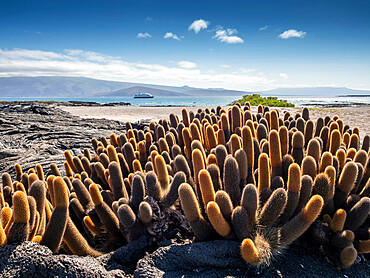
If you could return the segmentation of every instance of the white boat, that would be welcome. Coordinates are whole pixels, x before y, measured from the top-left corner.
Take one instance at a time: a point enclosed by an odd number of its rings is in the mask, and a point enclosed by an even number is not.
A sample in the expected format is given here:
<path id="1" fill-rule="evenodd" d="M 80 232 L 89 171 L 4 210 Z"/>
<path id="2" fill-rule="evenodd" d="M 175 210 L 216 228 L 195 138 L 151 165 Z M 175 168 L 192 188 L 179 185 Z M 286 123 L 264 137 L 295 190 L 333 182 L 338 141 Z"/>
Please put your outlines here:
<path id="1" fill-rule="evenodd" d="M 154 98 L 154 96 L 149 93 L 139 93 L 135 95 L 134 98 Z"/>

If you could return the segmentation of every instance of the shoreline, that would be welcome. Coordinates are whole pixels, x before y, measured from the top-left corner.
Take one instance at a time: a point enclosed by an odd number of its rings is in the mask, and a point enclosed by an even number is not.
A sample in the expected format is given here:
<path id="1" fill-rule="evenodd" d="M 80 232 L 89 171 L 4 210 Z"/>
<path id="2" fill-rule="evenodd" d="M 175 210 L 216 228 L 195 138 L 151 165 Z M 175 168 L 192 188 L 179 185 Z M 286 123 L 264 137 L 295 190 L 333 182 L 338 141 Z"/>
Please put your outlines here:
<path id="1" fill-rule="evenodd" d="M 101 107 L 117 107 L 121 106 L 140 107 L 210 107 L 215 105 L 203 106 L 205 105 L 176 105 L 172 104 L 162 105 L 154 104 L 156 105 L 134 105 L 129 102 L 112 102 L 104 103 L 93 101 L 65 101 L 43 100 L 9 100 L 0 99 L 0 103 L 17 104 L 31 103 L 38 104 L 44 104 L 60 106 L 82 106 Z M 361 103 L 357 102 L 349 103 L 331 103 L 321 104 L 314 102 L 312 103 L 303 103 L 298 106 L 293 107 L 296 108 L 314 108 L 335 108 L 358 107 L 370 107 L 370 103 Z M 279 108 L 292 108 L 290 107 L 276 107 Z M 230 106 L 229 104 L 220 106 Z"/>
<path id="2" fill-rule="evenodd" d="M 165 107 L 161 106 L 153 107 L 116 106 L 111 107 L 95 106 L 97 107 L 77 106 L 66 106 L 60 105 L 59 108 L 76 116 L 87 119 L 105 119 L 123 122 L 142 123 L 147 123 L 161 119 L 168 119 L 169 114 L 173 113 L 181 117 L 181 111 L 184 106 L 172 107 Z M 331 118 L 336 115 L 352 128 L 355 126 L 359 127 L 360 131 L 360 137 L 363 138 L 366 134 L 370 135 L 370 106 L 359 107 L 333 107 L 319 108 L 317 107 L 309 108 L 310 114 L 310 119 L 315 122 L 320 117 L 324 117 L 328 114 Z M 298 111 L 300 111 L 304 108 L 270 107 L 280 112 L 288 111 L 293 115 Z M 210 108 L 215 108 L 215 106 L 194 106 L 190 107 L 184 107 L 189 111 L 195 112 L 199 109 Z M 257 106 L 252 106 L 251 110 L 254 114 L 257 110 Z M 230 106 L 222 106 L 222 108 L 227 108 Z"/>
<path id="3" fill-rule="evenodd" d="M 122 122 L 143 123 L 148 123 L 151 121 L 157 121 L 164 118 L 168 119 L 169 114 L 173 113 L 181 117 L 181 112 L 182 108 L 195 112 L 199 109 L 210 108 L 214 108 L 217 106 L 174 106 L 170 105 L 144 106 L 132 106 L 127 103 L 119 102 L 106 104 L 102 104 L 95 102 L 74 101 L 70 102 L 44 101 L 0 101 L 3 107 L 41 105 L 62 110 L 69 113 L 73 116 L 77 116 L 83 119 L 104 119 Z M 331 117 L 338 115 L 344 122 L 352 127 L 356 126 L 360 128 L 360 138 L 370 133 L 370 105 L 356 106 L 330 106 L 324 105 L 319 107 L 315 106 L 309 107 L 310 115 L 311 120 L 315 122 L 318 117 L 323 117 L 327 115 Z M 287 111 L 294 115 L 297 111 L 301 111 L 303 107 L 276 107 L 275 109 L 280 112 Z M 257 107 L 252 105 L 252 113 L 256 112 Z M 227 109 L 229 106 L 223 105 L 222 107 Z M 0 113 L 4 111 L 2 107 Z"/>

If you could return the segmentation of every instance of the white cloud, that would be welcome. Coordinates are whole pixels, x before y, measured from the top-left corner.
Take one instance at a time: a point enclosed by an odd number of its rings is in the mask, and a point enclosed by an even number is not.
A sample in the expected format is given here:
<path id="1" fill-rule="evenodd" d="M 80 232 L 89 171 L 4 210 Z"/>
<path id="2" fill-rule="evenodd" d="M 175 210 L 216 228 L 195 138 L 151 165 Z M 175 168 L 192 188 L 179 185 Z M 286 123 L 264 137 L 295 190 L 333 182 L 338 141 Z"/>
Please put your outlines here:
<path id="1" fill-rule="evenodd" d="M 182 61 L 178 62 L 178 64 L 181 68 L 188 69 L 192 69 L 197 68 L 197 64 L 193 62 L 187 61 Z"/>
<path id="2" fill-rule="evenodd" d="M 148 17 L 144 20 L 148 22 L 149 22 L 153 21 L 152 17 Z"/>
<path id="3" fill-rule="evenodd" d="M 256 70 L 257 69 L 245 68 L 239 68 L 238 70 L 240 71 L 238 72 L 245 73 L 243 74 L 248 73 L 255 72 Z"/>
<path id="4" fill-rule="evenodd" d="M 209 25 L 209 22 L 202 19 L 198 19 L 200 20 L 195 20 L 189 27 L 188 29 L 189 31 L 193 30 L 196 34 L 200 32 L 203 29 L 207 29 Z"/>
<path id="5" fill-rule="evenodd" d="M 175 34 L 171 32 L 167 32 L 164 36 L 164 39 L 171 38 L 175 39 L 176 40 L 180 41 L 180 38 Z M 181 38 L 184 38 L 182 35 Z"/>
<path id="6" fill-rule="evenodd" d="M 146 32 L 144 33 L 139 33 L 137 34 L 137 38 L 149 38 L 152 36 L 148 33 Z"/>
<path id="7" fill-rule="evenodd" d="M 48 51 L 33 50 L 21 49 L 16 48 L 14 49 L 9 51 L 5 50 L 4 51 L 0 49 L 0 58 L 5 52 L 7 56 L 7 57 L 11 59 L 28 59 L 47 60 L 55 60 L 68 58 L 69 57 L 62 54 L 57 53 Z"/>
<path id="8" fill-rule="evenodd" d="M 234 35 L 237 34 L 237 30 L 235 29 L 230 29 L 224 30 L 221 26 L 216 32 L 216 34 L 212 37 L 224 42 L 230 44 L 244 43 L 244 40 L 241 38 L 237 36 Z"/>
<path id="9" fill-rule="evenodd" d="M 225 68 L 230 68 L 230 65 L 225 64 L 221 64 L 223 65 L 220 65 L 220 67 Z"/>
<path id="10" fill-rule="evenodd" d="M 23 32 L 28 33 L 40 35 L 43 33 L 39 31 L 27 31 L 27 30 Z"/>
<path id="11" fill-rule="evenodd" d="M 297 37 L 295 38 L 303 38 L 306 34 L 306 32 L 300 31 L 298 31 L 294 29 L 289 29 L 291 30 L 284 31 L 281 35 L 280 33 L 279 38 L 286 39 L 293 38 Z"/>
<path id="12" fill-rule="evenodd" d="M 288 80 L 288 74 L 284 73 L 280 73 L 279 75 L 281 78 L 286 80 L 287 78 Z"/>
<path id="13" fill-rule="evenodd" d="M 203 71 L 198 68 L 194 68 L 197 64 L 187 61 L 180 61 L 188 63 L 179 63 L 174 66 L 167 66 L 160 64 L 148 64 L 140 62 L 132 62 L 126 61 L 119 57 L 115 57 L 96 52 L 73 49 L 69 49 L 60 53 L 48 51 L 20 49 L 6 50 L 0 49 L 0 77 L 21 76 L 80 76 L 106 80 L 158 84 L 177 86 L 181 86 L 186 85 L 207 88 L 208 87 L 222 87 L 232 89 L 248 90 L 259 89 L 273 86 L 277 79 L 270 79 L 261 73 L 246 72 L 239 71 L 235 73 L 231 72 L 218 72 L 215 68 L 211 73 L 206 69 Z"/>
<path id="14" fill-rule="evenodd" d="M 65 53 L 67 54 L 69 59 L 77 60 L 82 59 L 84 59 L 88 61 L 97 62 L 105 62 L 110 61 L 116 58 L 117 57 L 113 57 L 109 56 L 99 53 L 91 51 L 85 51 L 77 49 L 65 49 Z"/>
<path id="15" fill-rule="evenodd" d="M 259 28 L 259 31 L 263 31 L 268 29 L 269 27 L 269 25 L 265 25 L 265 26 Z"/>

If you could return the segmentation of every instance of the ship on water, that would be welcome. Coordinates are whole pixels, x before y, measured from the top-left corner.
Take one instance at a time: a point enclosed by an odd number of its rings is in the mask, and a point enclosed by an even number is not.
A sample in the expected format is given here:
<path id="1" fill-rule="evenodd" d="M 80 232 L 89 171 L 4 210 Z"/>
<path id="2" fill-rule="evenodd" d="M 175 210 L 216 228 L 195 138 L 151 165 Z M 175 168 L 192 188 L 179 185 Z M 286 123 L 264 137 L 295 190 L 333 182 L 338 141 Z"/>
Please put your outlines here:
<path id="1" fill-rule="evenodd" d="M 139 93 L 135 95 L 134 98 L 154 98 L 154 96 L 152 94 L 148 93 Z"/>

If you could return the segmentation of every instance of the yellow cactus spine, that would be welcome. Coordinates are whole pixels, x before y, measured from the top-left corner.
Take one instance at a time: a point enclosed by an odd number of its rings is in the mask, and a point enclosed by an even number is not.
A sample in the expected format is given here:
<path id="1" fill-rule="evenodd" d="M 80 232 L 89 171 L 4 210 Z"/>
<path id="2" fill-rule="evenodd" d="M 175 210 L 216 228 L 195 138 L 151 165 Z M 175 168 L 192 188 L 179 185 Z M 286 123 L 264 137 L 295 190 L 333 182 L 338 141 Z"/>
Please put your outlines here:
<path id="1" fill-rule="evenodd" d="M 281 228 L 281 244 L 286 245 L 290 243 L 303 234 L 319 215 L 324 204 L 324 201 L 322 197 L 318 195 L 314 195 L 309 201 L 299 214 L 294 217 Z"/>
<path id="2" fill-rule="evenodd" d="M 191 186 L 187 183 L 183 183 L 179 188 L 178 191 L 180 198 L 182 208 L 184 212 L 185 216 L 189 222 L 196 237 L 200 240 L 206 240 L 210 233 L 210 227 L 201 214 L 199 204 L 197 200 L 196 196 Z"/>
<path id="3" fill-rule="evenodd" d="M 280 140 L 278 132 L 276 130 L 272 130 L 269 134 L 269 150 L 270 160 L 272 168 L 271 178 L 275 177 L 276 176 L 282 176 L 282 160 L 281 151 Z"/>
<path id="4" fill-rule="evenodd" d="M 352 189 L 354 185 L 357 178 L 358 172 L 358 168 L 355 162 L 349 162 L 347 163 L 346 163 L 343 169 L 339 178 L 334 197 L 335 207 L 340 207 L 343 203 Z"/>
<path id="5" fill-rule="evenodd" d="M 23 173 L 20 164 L 16 163 L 18 164 L 15 164 L 16 178 L 16 180 L 20 182 L 21 181 L 21 177 Z"/>
<path id="6" fill-rule="evenodd" d="M 336 232 L 341 231 L 343 230 L 345 221 L 347 217 L 347 215 L 346 211 L 342 209 L 338 209 L 335 213 L 331 221 L 330 222 L 330 227 L 332 231 Z"/>
<path id="7" fill-rule="evenodd" d="M 207 170 L 203 169 L 199 172 L 199 184 L 201 192 L 204 205 L 207 206 L 208 203 L 215 200 L 215 194 L 212 181 L 210 174 Z"/>
<path id="8" fill-rule="evenodd" d="M 289 145 L 288 130 L 286 126 L 281 126 L 279 129 L 279 135 L 281 146 L 281 152 L 282 156 L 283 156 L 288 153 L 289 149 Z"/>
<path id="9" fill-rule="evenodd" d="M 330 143 L 329 150 L 332 155 L 335 155 L 336 152 L 339 147 L 340 147 L 341 143 L 341 134 L 339 130 L 335 129 L 336 130 L 333 130 L 330 136 Z"/>
<path id="10" fill-rule="evenodd" d="M 333 164 L 333 157 L 331 153 L 329 152 L 324 152 L 321 158 L 319 169 L 319 173 L 320 173 L 324 172 L 327 166 L 332 166 Z"/>
<path id="11" fill-rule="evenodd" d="M 234 157 L 235 152 L 239 149 L 241 149 L 241 145 L 240 143 L 239 136 L 236 134 L 232 134 L 230 138 L 230 145 L 231 149 L 231 153 Z"/>
<path id="12" fill-rule="evenodd" d="M 224 237 L 228 236 L 231 232 L 231 228 L 230 226 L 223 216 L 219 207 L 216 202 L 212 201 L 208 203 L 207 208 L 207 214 L 212 225 L 218 234 Z"/>
<path id="13" fill-rule="evenodd" d="M 56 177 L 53 181 L 54 200 L 55 206 L 52 215 L 40 242 L 40 244 L 47 246 L 54 254 L 58 251 L 63 238 L 67 223 L 68 216 L 69 196 L 69 191 L 64 181 L 61 177 Z"/>
<path id="14" fill-rule="evenodd" d="M 70 152 L 69 151 L 65 151 L 64 154 L 68 164 L 74 173 L 77 173 L 77 170 L 73 162 L 73 158 Z"/>
<path id="15" fill-rule="evenodd" d="M 308 175 L 314 180 L 316 176 L 317 172 L 317 165 L 315 159 L 311 156 L 307 156 L 303 159 L 302 164 L 302 176 L 304 175 Z"/>
<path id="16" fill-rule="evenodd" d="M 244 239 L 241 245 L 241 255 L 244 260 L 248 263 L 253 264 L 258 264 L 259 260 L 259 254 L 257 249 L 254 243 L 250 238 L 245 238 L 247 239 Z"/>
<path id="17" fill-rule="evenodd" d="M 287 189 L 288 189 L 287 196 L 287 203 L 284 212 L 281 217 L 281 221 L 284 223 L 288 221 L 292 216 L 294 212 L 296 209 L 299 199 L 300 195 L 301 183 L 301 173 L 299 165 L 295 163 L 294 163 L 289 166 L 288 174 Z"/>
<path id="18" fill-rule="evenodd" d="M 269 159 L 267 155 L 268 154 L 263 153 L 259 156 L 258 169 L 258 190 L 259 194 L 263 189 L 270 187 L 270 170 Z"/>
<path id="19" fill-rule="evenodd" d="M 91 184 L 89 188 L 89 191 L 94 204 L 95 205 L 95 209 L 101 220 L 109 233 L 113 239 L 118 240 L 120 239 L 119 221 L 117 217 L 108 205 L 104 202 L 101 194 L 97 185 L 95 184 Z"/>
<path id="20" fill-rule="evenodd" d="M 14 221 L 10 227 L 7 239 L 8 243 L 20 242 L 27 241 L 29 234 L 29 226 L 30 214 L 27 196 L 24 192 L 18 191 L 13 194 L 13 211 Z"/>
<path id="21" fill-rule="evenodd" d="M 190 124 L 188 112 L 187 112 L 186 108 L 183 108 L 182 111 L 182 116 L 183 122 L 185 126 L 185 127 L 189 127 Z"/>
<path id="22" fill-rule="evenodd" d="M 161 186 L 162 190 L 166 191 L 168 190 L 169 182 L 169 177 L 165 161 L 162 155 L 156 155 L 154 163 L 155 163 L 155 167 L 157 170 L 157 174 L 158 180 Z"/>
<path id="23" fill-rule="evenodd" d="M 241 127 L 241 119 L 240 110 L 238 106 L 234 105 L 232 108 L 232 117 L 231 122 L 232 128 L 232 132 L 236 132 L 235 131 L 237 127 Z"/>

